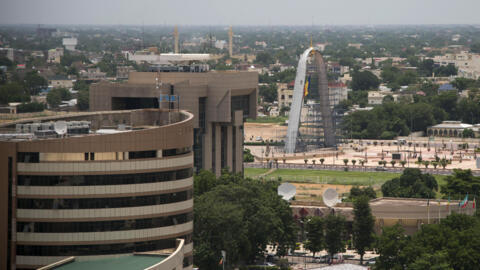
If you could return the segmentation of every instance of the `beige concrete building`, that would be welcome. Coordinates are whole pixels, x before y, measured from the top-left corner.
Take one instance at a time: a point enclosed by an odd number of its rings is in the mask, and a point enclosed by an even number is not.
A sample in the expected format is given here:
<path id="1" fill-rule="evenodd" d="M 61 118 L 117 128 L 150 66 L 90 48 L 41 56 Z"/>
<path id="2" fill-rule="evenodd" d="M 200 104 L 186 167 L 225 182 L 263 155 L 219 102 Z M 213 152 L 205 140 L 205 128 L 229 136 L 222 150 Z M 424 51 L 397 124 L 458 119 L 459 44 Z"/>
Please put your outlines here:
<path id="1" fill-rule="evenodd" d="M 453 212 L 473 215 L 475 211 L 472 207 L 472 202 L 469 202 L 466 208 L 462 209 L 458 207 L 458 201 L 438 200 L 417 199 L 413 198 L 391 198 L 385 197 L 371 200 L 370 205 L 375 221 L 375 229 L 376 233 L 381 233 L 383 227 L 388 226 L 392 226 L 398 223 L 404 228 L 407 234 L 411 235 L 418 231 L 423 224 L 433 224 L 438 223 L 441 219 L 445 218 Z M 354 217 L 352 203 L 341 203 L 331 209 L 321 204 L 307 204 L 300 202 L 296 202 L 292 207 L 294 217 L 298 218 L 310 216 L 319 216 L 324 217 L 332 213 L 339 214 L 345 217 L 348 222 L 352 222 Z"/>
<path id="2" fill-rule="evenodd" d="M 470 125 L 472 124 L 462 123 L 459 121 L 444 121 L 441 123 L 427 128 L 427 136 L 444 137 L 463 137 L 463 131 L 467 129 L 471 129 L 474 133 L 475 137 L 479 138 L 480 134 L 480 124 Z"/>
<path id="3" fill-rule="evenodd" d="M 192 269 L 193 195 L 193 115 L 185 111 L 170 111 L 158 109 L 81 113 L 68 116 L 57 116 L 18 121 L 0 126 L 0 188 L 1 194 L 0 215 L 4 218 L 0 219 L 0 269 L 35 269 L 74 256 L 77 260 L 99 259 L 170 249 L 178 249 L 178 238 L 184 239 L 180 255 L 176 256 L 169 269 L 176 269 L 180 258 L 187 269 Z"/>
<path id="4" fill-rule="evenodd" d="M 279 108 L 286 107 L 290 107 L 293 100 L 293 85 L 289 87 L 289 84 L 285 83 L 278 83 L 277 86 L 277 90 L 278 104 Z"/>
<path id="5" fill-rule="evenodd" d="M 90 87 L 90 110 L 97 111 L 162 107 L 177 106 L 194 114 L 194 167 L 197 172 L 201 169 L 211 170 L 220 176 L 221 169 L 228 168 L 234 172 L 243 173 L 243 123 L 246 118 L 256 118 L 258 73 L 233 71 L 221 72 L 209 71 L 211 72 L 131 72 L 127 83 L 119 83 L 101 82 Z M 174 105 L 164 102 L 159 102 L 160 95 L 168 95 L 173 96 L 177 99 Z"/>

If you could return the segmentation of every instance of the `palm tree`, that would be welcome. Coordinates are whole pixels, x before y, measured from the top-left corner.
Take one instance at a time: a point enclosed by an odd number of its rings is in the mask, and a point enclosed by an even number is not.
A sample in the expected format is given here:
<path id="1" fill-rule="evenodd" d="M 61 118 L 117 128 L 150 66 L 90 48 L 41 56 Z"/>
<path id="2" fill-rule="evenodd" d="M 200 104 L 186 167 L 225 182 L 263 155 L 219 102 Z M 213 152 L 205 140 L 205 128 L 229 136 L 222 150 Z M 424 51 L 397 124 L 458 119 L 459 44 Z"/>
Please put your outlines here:
<path id="1" fill-rule="evenodd" d="M 356 163 L 356 160 L 351 160 L 351 161 L 353 165 L 354 167 Z"/>
<path id="2" fill-rule="evenodd" d="M 434 168 L 436 169 L 439 164 L 437 161 L 432 161 L 431 163 Z"/>
<path id="3" fill-rule="evenodd" d="M 304 159 L 305 165 L 307 165 L 308 161 L 308 159 Z"/>
<path id="4" fill-rule="evenodd" d="M 430 164 L 430 162 L 428 161 L 424 161 L 423 164 L 425 167 L 425 169 L 426 167 L 427 169 Z"/>
<path id="5" fill-rule="evenodd" d="M 447 159 L 443 158 L 439 161 L 440 163 L 440 164 L 443 168 L 444 170 L 446 167 L 449 163 Z"/>
<path id="6" fill-rule="evenodd" d="M 360 165 L 363 166 L 364 166 L 365 162 L 365 160 L 359 160 Z"/>
<path id="7" fill-rule="evenodd" d="M 404 168 L 407 162 L 405 160 L 401 160 L 403 161 L 400 161 L 401 166 Z"/>
<path id="8" fill-rule="evenodd" d="M 316 161 L 314 158 L 312 161 L 313 166 L 314 164 L 315 166 Z"/>
<path id="9" fill-rule="evenodd" d="M 323 164 L 325 160 L 326 159 L 322 158 L 318 161 L 320 161 L 322 165 L 323 165 Z"/>
<path id="10" fill-rule="evenodd" d="M 346 167 L 347 165 L 349 160 L 348 159 L 344 159 L 343 161 L 345 165 Z"/>
<path id="11" fill-rule="evenodd" d="M 390 163 L 392 166 L 393 168 L 395 166 L 396 162 L 397 161 L 394 160 L 390 161 Z"/>

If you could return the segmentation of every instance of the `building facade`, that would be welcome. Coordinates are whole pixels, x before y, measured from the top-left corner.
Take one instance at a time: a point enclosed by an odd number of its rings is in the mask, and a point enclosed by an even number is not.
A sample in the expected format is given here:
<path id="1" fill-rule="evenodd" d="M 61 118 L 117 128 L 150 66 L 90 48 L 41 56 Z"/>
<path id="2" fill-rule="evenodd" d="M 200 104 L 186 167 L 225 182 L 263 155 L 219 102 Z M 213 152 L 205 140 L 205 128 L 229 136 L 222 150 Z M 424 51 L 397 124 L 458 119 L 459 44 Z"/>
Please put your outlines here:
<path id="1" fill-rule="evenodd" d="M 211 71 L 209 72 L 131 72 L 127 83 L 119 83 L 101 82 L 90 87 L 90 110 L 95 111 L 164 107 L 169 105 L 164 102 L 159 101 L 160 95 L 168 95 L 178 98 L 178 105 L 180 109 L 186 110 L 194 114 L 194 165 L 196 173 L 201 169 L 211 170 L 219 177 L 221 170 L 229 168 L 232 172 L 243 173 L 243 144 L 244 138 L 243 125 L 245 118 L 256 118 L 258 72 L 219 72 Z"/>
<path id="2" fill-rule="evenodd" d="M 130 255 L 135 252 L 146 252 L 176 248 L 177 239 L 184 239 L 184 267 L 190 270 L 192 266 L 193 195 L 193 115 L 184 111 L 169 111 L 157 109 L 84 113 L 67 116 L 46 117 L 28 121 L 20 121 L 0 126 L 2 133 L 0 137 L 0 176 L 1 192 L 0 215 L 5 218 L 0 220 L 0 269 L 30 269 L 53 263 L 72 256 L 79 260 L 107 258 L 113 256 Z"/>

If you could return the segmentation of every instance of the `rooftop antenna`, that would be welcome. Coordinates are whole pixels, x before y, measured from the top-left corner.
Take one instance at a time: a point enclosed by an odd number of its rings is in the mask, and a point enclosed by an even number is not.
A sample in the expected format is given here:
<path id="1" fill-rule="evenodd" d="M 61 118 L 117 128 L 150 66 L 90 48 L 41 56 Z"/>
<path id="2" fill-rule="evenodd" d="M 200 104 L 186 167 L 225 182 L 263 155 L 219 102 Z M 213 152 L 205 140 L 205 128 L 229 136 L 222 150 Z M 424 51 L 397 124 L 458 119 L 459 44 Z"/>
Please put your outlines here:
<path id="1" fill-rule="evenodd" d="M 325 190 L 322 196 L 323 201 L 325 205 L 326 205 L 330 208 L 334 207 L 339 201 L 338 196 L 338 194 L 335 189 L 329 188 Z"/>
<path id="2" fill-rule="evenodd" d="M 283 199 L 287 201 L 291 200 L 296 194 L 296 187 L 290 183 L 287 182 L 282 184 L 278 187 L 278 192 L 277 190 L 278 195 L 282 196 L 282 200 Z"/>
<path id="3" fill-rule="evenodd" d="M 62 137 L 67 133 L 67 125 L 65 121 L 58 121 L 54 123 L 54 129 L 56 133 Z"/>

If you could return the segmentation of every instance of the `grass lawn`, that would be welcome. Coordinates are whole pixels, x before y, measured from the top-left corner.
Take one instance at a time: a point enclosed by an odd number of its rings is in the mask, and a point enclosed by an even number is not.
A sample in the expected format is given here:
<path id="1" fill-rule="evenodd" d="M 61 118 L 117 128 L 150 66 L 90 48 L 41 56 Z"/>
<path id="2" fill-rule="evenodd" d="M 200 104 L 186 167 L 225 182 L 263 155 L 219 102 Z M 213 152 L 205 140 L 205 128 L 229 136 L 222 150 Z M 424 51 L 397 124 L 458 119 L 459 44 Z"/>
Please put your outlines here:
<path id="1" fill-rule="evenodd" d="M 247 177 L 254 177 L 264 173 L 268 171 L 270 169 L 256 168 L 244 168 L 244 176 Z"/>
<path id="2" fill-rule="evenodd" d="M 246 122 L 251 123 L 269 123 L 284 124 L 287 119 L 288 119 L 287 117 L 279 116 L 277 117 L 258 117 L 255 119 L 248 118 Z"/>
<path id="3" fill-rule="evenodd" d="M 376 187 L 374 188 L 379 188 L 383 183 L 401 175 L 397 173 L 379 172 L 357 172 L 352 171 L 348 172 L 340 171 L 312 170 L 290 169 L 279 169 L 266 176 L 268 178 L 276 178 L 281 177 L 283 181 L 309 183 L 322 183 L 342 185 L 371 185 Z M 245 168 L 244 170 L 245 176 L 252 177 L 259 175 L 268 171 L 268 169 L 250 168 Z M 439 187 L 445 183 L 445 175 L 434 175 L 438 183 Z"/>

